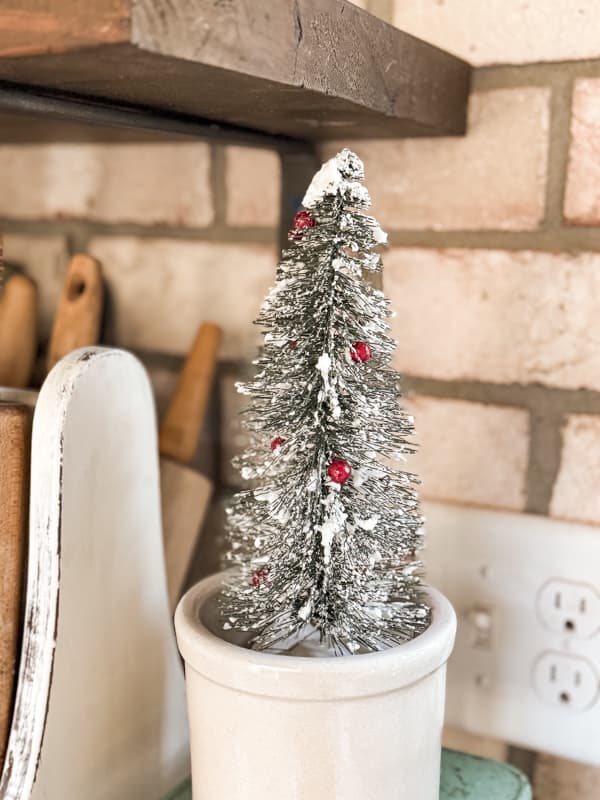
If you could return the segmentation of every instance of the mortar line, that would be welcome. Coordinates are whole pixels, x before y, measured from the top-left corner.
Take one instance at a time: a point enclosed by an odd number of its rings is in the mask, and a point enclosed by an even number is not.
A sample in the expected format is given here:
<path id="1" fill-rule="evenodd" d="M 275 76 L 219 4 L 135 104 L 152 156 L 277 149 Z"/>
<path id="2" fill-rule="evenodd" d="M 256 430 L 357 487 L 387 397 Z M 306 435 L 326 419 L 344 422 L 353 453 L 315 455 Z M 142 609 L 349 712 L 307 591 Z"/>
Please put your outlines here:
<path id="1" fill-rule="evenodd" d="M 210 182 L 214 214 L 213 226 L 217 227 L 226 225 L 227 196 L 226 183 L 225 146 L 211 142 L 210 149 L 211 154 L 210 169 Z"/>
<path id="2" fill-rule="evenodd" d="M 563 212 L 570 143 L 571 112 L 574 81 L 573 76 L 566 74 L 552 87 L 550 110 L 550 125 L 548 139 L 545 212 L 543 227 L 560 230 L 564 223 Z"/>
<path id="3" fill-rule="evenodd" d="M 0 228 L 4 234 L 22 234 L 34 236 L 53 236 L 71 237 L 75 240 L 88 240 L 93 237 L 134 237 L 142 239 L 166 239 L 188 241 L 252 244 L 273 244 L 277 238 L 277 229 L 264 227 L 228 227 L 223 224 L 214 224 L 205 228 L 186 228 L 164 225 L 143 225 L 135 223 L 106 223 L 83 220 L 28 220 L 0 219 Z"/>
<path id="4" fill-rule="evenodd" d="M 494 249 L 514 251 L 525 250 L 556 253 L 600 252 L 600 228 L 569 226 L 554 227 L 556 219 L 551 226 L 543 227 L 528 231 L 491 230 L 449 230 L 443 231 L 429 230 L 387 230 L 391 247 L 434 249 L 456 248 L 461 249 Z M 555 185 L 563 181 L 562 177 L 554 177 Z"/>
<path id="5" fill-rule="evenodd" d="M 402 373 L 401 380 L 404 395 L 419 394 L 445 399 L 457 399 L 485 404 L 516 407 L 535 412 L 543 411 L 561 417 L 568 414 L 591 414 L 600 413 L 600 390 L 586 389 L 571 389 L 548 386 L 537 383 L 524 384 L 520 383 L 498 383 L 461 379 L 442 379 L 418 376 L 410 373 Z M 136 350 L 142 358 L 152 362 L 158 366 L 171 365 L 175 368 L 181 363 L 181 356 L 140 349 Z M 219 361 L 220 376 L 225 377 L 238 377 L 247 370 L 247 363 L 244 359 L 226 358 Z"/>
<path id="6" fill-rule="evenodd" d="M 535 384 L 525 384 L 513 383 L 507 384 L 468 380 L 447 380 L 421 377 L 407 374 L 402 374 L 402 385 L 405 395 L 415 394 L 431 396 L 442 399 L 455 399 L 491 405 L 511 406 L 528 410 L 535 413 L 553 414 L 559 416 L 570 414 L 600 414 L 600 391 L 583 389 L 568 389 Z"/>
<path id="7" fill-rule="evenodd" d="M 485 91 L 494 89 L 552 85 L 557 81 L 574 80 L 580 77 L 600 77 L 600 58 L 570 61 L 563 61 L 541 62 L 525 64 L 484 65 L 475 67 L 473 71 L 473 82 L 472 87 L 474 91 Z"/>
<path id="8" fill-rule="evenodd" d="M 526 478 L 526 496 L 525 511 L 545 515 L 549 514 L 554 485 L 559 472 L 562 454 L 562 436 L 561 432 L 564 416 L 561 412 L 544 410 L 541 414 L 535 409 L 531 409 L 529 415 L 529 436 L 528 459 Z"/>

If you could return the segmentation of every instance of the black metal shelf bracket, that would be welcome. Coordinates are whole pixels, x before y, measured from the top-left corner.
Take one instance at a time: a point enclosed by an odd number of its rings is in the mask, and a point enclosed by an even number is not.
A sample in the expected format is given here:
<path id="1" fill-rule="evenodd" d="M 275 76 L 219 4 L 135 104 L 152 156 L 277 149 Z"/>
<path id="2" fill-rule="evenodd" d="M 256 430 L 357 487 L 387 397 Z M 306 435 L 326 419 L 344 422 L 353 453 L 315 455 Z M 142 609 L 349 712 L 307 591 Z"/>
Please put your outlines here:
<path id="1" fill-rule="evenodd" d="M 314 145 L 306 141 L 282 135 L 271 134 L 244 127 L 157 109 L 116 103 L 99 99 L 0 82 L 0 111 L 41 116 L 60 120 L 105 127 L 146 130 L 261 148 L 272 148 L 278 151 L 300 153 L 314 150 Z"/>

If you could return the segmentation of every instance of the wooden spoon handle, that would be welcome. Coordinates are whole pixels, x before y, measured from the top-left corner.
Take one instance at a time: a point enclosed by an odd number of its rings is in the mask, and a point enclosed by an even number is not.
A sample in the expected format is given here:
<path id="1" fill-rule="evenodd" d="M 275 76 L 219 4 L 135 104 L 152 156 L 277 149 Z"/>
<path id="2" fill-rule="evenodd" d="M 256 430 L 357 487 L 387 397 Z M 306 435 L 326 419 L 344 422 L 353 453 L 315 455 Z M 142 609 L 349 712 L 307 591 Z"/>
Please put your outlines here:
<path id="1" fill-rule="evenodd" d="M 21 602 L 26 546 L 28 506 L 29 469 L 32 409 L 23 404 L 0 402 L 0 561 L 2 576 L 0 583 L 0 772 L 2 767 L 11 722 L 21 625 Z"/>
<path id="2" fill-rule="evenodd" d="M 28 385 L 33 369 L 37 348 L 37 285 L 29 278 L 20 274 L 14 274 L 8 280 L 0 296 L 0 385 L 19 388 L 23 388 Z"/>
<path id="3" fill-rule="evenodd" d="M 209 399 L 216 368 L 218 351 L 222 333 L 221 329 L 215 323 L 204 323 L 200 328 L 179 378 L 173 398 L 168 408 L 160 429 L 160 454 L 182 463 L 188 463 L 193 459 Z"/>
<path id="4" fill-rule="evenodd" d="M 96 344 L 99 338 L 102 315 L 104 293 L 100 263 L 87 254 L 77 254 L 71 260 L 57 309 L 49 345 L 47 360 L 48 372 L 63 357 L 77 348 Z"/>

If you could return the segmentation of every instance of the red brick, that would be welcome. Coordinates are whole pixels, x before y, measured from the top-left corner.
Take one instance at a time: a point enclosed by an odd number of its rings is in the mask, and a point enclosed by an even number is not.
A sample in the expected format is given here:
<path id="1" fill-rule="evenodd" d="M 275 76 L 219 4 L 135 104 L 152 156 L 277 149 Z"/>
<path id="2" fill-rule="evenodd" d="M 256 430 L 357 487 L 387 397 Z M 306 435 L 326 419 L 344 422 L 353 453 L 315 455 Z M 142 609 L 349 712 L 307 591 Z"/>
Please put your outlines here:
<path id="1" fill-rule="evenodd" d="M 421 396 L 416 396 L 405 400 L 406 407 L 415 417 L 418 454 L 408 460 L 407 468 L 421 476 L 423 481 L 422 494 L 425 498 L 515 510 L 523 510 L 525 501 L 525 482 L 528 458 L 529 424 L 527 412 L 516 408 Z"/>
<path id="2" fill-rule="evenodd" d="M 600 320 L 596 301 L 600 294 L 600 253 L 582 253 L 575 255 L 528 251 L 407 249 L 394 248 L 384 256 L 384 286 L 398 315 L 392 320 L 392 330 L 399 343 L 395 364 L 405 373 L 447 380 L 472 380 L 496 383 L 536 383 L 573 389 L 582 388 L 600 390 L 598 355 L 600 351 Z"/>
<path id="3" fill-rule="evenodd" d="M 569 415 L 562 432 L 562 451 L 560 469 L 555 484 L 550 507 L 551 514 L 558 517 L 600 524 L 600 494 L 598 490 L 598 476 L 600 472 L 600 416 L 586 415 Z"/>
<path id="4" fill-rule="evenodd" d="M 600 39 L 598 35 L 598 5 L 596 0 L 554 0 L 550 3 L 518 0 L 419 0 L 415 2 L 395 0 L 394 23 L 401 29 L 458 55 L 475 65 L 494 64 L 519 64 L 546 61 L 575 60 L 600 57 Z"/>
<path id="5" fill-rule="evenodd" d="M 274 282 L 276 263 L 274 248 L 266 245 L 237 244 L 125 237 L 98 237 L 91 242 L 90 250 L 102 263 L 110 295 L 111 321 L 109 335 L 112 343 L 134 348 L 182 354 L 188 351 L 201 321 L 211 320 L 221 325 L 224 331 L 221 358 L 252 358 L 257 341 L 258 329 L 251 324 L 258 314 L 260 305 L 270 285 Z"/>
<path id="6" fill-rule="evenodd" d="M 229 225 L 238 226 L 275 227 L 279 224 L 280 209 L 281 164 L 279 155 L 273 151 L 231 146 L 225 150 L 227 205 L 226 220 Z"/>
<path id="7" fill-rule="evenodd" d="M 365 163 L 366 182 L 374 202 L 372 212 L 387 230 L 528 230 L 536 228 L 544 217 L 548 141 L 549 89 L 528 87 L 474 93 L 470 99 L 468 131 L 465 137 L 366 141 L 354 143 L 355 148 Z M 324 146 L 323 154 L 329 156 L 342 147 L 344 142 Z"/>
<path id="8" fill-rule="evenodd" d="M 587 225 L 600 225 L 600 79 L 584 79 L 576 82 L 574 90 L 571 129 L 571 141 L 569 155 L 564 214 L 566 219 L 572 224 Z"/>
<path id="9" fill-rule="evenodd" d="M 213 221 L 213 208 L 210 181 L 210 148 L 205 142 L 185 142 L 175 143 L 93 144 L 58 143 L 47 145 L 7 146 L 0 147 L 0 182 L 3 188 L 0 198 L 0 217 L 29 219 L 51 219 L 58 218 L 87 219 L 107 223 L 131 222 L 144 225 L 159 224 L 204 227 Z M 33 177 L 28 180 L 23 180 L 24 175 Z"/>

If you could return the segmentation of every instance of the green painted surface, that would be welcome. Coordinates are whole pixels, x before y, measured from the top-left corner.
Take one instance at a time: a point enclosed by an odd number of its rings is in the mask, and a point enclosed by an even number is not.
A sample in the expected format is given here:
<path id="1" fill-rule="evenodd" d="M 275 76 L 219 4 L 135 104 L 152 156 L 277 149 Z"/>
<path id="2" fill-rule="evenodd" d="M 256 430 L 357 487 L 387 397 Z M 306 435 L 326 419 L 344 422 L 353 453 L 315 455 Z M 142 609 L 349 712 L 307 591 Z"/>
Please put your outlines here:
<path id="1" fill-rule="evenodd" d="M 450 750 L 443 750 L 442 757 L 440 800 L 532 800 L 532 792 L 528 781 L 522 773 L 508 764 L 483 759 Z"/>
<path id="2" fill-rule="evenodd" d="M 513 767 L 503 763 L 481 759 L 454 751 L 444 750 L 442 756 L 442 766 L 440 800 L 532 800 L 531 788 L 525 776 Z M 191 800 L 191 785 L 188 781 L 163 800 Z"/>

